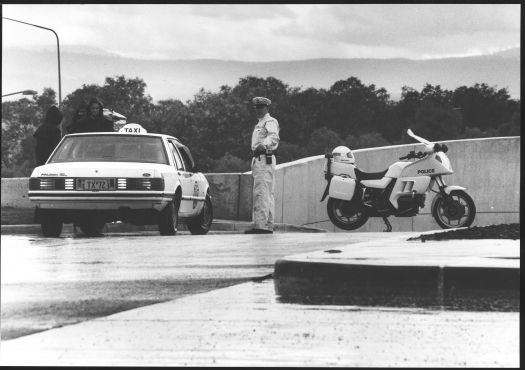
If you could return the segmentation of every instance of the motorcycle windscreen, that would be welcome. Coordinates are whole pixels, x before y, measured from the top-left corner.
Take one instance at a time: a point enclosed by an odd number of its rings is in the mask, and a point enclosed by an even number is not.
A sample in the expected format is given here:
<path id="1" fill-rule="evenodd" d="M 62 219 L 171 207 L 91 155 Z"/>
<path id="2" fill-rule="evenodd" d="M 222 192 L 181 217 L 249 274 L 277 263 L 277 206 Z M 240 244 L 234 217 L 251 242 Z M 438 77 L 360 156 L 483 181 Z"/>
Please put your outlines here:
<path id="1" fill-rule="evenodd" d="M 335 176 L 331 179 L 329 191 L 329 197 L 337 199 L 346 200 L 351 200 L 354 194 L 356 185 L 356 181 L 354 179 L 345 177 Z"/>

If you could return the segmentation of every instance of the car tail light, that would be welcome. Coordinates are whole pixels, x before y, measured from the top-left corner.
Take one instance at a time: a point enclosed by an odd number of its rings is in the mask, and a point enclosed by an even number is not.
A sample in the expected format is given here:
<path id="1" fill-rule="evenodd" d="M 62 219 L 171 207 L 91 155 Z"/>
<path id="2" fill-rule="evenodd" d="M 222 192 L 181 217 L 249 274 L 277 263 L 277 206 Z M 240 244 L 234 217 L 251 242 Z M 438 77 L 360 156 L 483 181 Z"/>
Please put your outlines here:
<path id="1" fill-rule="evenodd" d="M 75 188 L 74 184 L 75 182 L 73 178 L 66 178 L 68 179 L 64 179 L 64 190 L 74 190 Z"/>
<path id="2" fill-rule="evenodd" d="M 148 179 L 138 179 L 136 184 L 138 188 L 140 188 L 146 190 L 151 190 L 152 186 L 152 179 Z"/>
<path id="3" fill-rule="evenodd" d="M 164 178 L 155 178 L 153 179 L 152 180 L 152 190 L 159 190 L 163 191 L 165 188 Z"/>
<path id="4" fill-rule="evenodd" d="M 117 190 L 164 190 L 164 178 L 117 178 Z"/>
<path id="5" fill-rule="evenodd" d="M 127 179 L 123 178 L 118 178 L 117 181 L 117 190 L 126 190 L 127 188 Z"/>
<path id="6" fill-rule="evenodd" d="M 40 179 L 38 178 L 30 178 L 29 181 L 29 190 L 39 190 L 40 188 Z"/>
<path id="7" fill-rule="evenodd" d="M 30 178 L 29 183 L 29 190 L 74 190 L 74 178 Z"/>
<path id="8" fill-rule="evenodd" d="M 40 179 L 40 189 L 43 190 L 55 190 L 56 188 L 56 179 L 54 178 L 44 178 Z"/>

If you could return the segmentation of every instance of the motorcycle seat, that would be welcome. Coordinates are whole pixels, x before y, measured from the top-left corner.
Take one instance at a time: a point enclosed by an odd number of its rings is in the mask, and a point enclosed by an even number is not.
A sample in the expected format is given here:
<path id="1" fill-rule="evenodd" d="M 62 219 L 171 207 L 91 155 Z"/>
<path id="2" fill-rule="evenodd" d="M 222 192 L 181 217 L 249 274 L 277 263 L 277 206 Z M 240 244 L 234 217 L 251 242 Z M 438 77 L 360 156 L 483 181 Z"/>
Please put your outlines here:
<path id="1" fill-rule="evenodd" d="M 354 173 L 355 171 L 356 178 L 358 181 L 367 180 L 377 180 L 382 179 L 385 175 L 387 173 L 388 169 L 380 172 L 366 172 L 362 171 L 357 168 L 355 168 Z"/>

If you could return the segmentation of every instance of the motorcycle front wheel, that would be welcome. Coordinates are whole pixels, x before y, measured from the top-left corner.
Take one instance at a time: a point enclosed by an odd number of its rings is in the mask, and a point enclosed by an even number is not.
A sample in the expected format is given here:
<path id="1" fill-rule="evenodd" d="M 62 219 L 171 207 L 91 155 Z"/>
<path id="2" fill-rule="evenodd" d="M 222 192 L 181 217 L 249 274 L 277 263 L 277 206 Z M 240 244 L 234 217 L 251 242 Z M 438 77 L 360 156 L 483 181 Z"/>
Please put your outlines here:
<path id="1" fill-rule="evenodd" d="M 333 224 L 338 227 L 345 230 L 354 230 L 364 225 L 369 217 L 351 201 L 340 200 L 342 199 L 329 198 L 327 204 L 327 212 L 330 219 Z"/>
<path id="2" fill-rule="evenodd" d="M 434 200 L 432 207 L 432 214 L 437 223 L 444 229 L 465 227 L 469 227 L 473 222 L 476 214 L 476 210 L 474 202 L 470 196 L 465 192 L 461 190 L 456 190 L 451 192 L 448 197 L 438 194 Z"/>

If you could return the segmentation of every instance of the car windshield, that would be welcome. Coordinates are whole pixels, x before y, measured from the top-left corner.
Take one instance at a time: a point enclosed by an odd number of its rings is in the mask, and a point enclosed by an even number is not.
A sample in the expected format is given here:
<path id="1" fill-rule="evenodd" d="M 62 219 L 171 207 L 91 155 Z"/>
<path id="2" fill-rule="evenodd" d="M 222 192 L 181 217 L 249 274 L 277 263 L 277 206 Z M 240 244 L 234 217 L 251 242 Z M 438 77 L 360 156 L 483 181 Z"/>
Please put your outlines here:
<path id="1" fill-rule="evenodd" d="M 81 136 L 69 136 L 64 139 L 48 163 L 77 162 L 133 162 L 152 163 L 169 164 L 161 137 L 118 135 L 83 135 Z"/>

